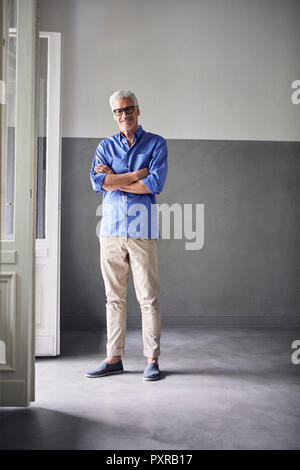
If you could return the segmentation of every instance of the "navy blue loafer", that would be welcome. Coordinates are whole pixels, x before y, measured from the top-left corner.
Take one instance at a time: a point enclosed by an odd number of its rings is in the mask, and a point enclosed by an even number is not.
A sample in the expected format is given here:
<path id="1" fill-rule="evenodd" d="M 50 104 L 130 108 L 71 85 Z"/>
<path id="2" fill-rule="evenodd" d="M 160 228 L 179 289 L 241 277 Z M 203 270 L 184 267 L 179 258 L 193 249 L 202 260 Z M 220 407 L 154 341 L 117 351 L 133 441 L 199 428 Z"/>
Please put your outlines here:
<path id="1" fill-rule="evenodd" d="M 94 377 L 100 377 L 111 374 L 123 372 L 124 371 L 123 367 L 122 360 L 119 361 L 113 364 L 109 364 L 104 361 L 96 368 L 92 370 L 85 373 L 85 376 L 93 378 Z"/>
<path id="2" fill-rule="evenodd" d="M 144 371 L 143 379 L 146 380 L 157 380 L 160 378 L 160 374 L 159 367 L 157 363 L 148 363 Z"/>

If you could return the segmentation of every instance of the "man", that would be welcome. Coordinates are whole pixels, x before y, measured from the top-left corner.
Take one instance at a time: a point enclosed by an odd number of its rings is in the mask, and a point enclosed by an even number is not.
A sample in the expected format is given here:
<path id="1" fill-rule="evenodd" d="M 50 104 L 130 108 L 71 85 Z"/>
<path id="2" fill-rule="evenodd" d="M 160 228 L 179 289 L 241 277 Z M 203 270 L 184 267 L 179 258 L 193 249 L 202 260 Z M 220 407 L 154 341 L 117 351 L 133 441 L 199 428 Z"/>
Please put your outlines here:
<path id="1" fill-rule="evenodd" d="M 107 356 L 97 368 L 86 373 L 86 377 L 99 377 L 114 373 L 123 372 L 122 356 L 125 352 L 126 306 L 127 286 L 131 267 L 136 294 L 142 313 L 143 355 L 149 359 L 142 376 L 146 380 L 156 380 L 160 378 L 158 359 L 160 351 L 161 317 L 159 302 L 160 284 L 156 242 L 159 237 L 156 196 L 162 191 L 167 175 L 167 149 L 166 140 L 161 136 L 144 131 L 138 120 L 140 111 L 136 96 L 130 90 L 115 92 L 109 99 L 113 115 L 119 126 L 119 133 L 101 141 L 97 148 L 90 174 L 93 189 L 97 192 L 103 192 L 103 213 L 99 238 L 100 246 L 100 264 L 106 292 Z"/>

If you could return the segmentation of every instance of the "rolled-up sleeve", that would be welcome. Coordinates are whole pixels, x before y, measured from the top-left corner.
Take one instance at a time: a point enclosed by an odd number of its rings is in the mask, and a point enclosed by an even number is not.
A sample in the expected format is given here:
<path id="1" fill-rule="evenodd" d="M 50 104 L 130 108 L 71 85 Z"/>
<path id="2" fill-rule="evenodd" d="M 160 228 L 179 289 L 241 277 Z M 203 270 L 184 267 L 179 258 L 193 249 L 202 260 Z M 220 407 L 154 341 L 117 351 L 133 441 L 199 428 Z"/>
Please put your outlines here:
<path id="1" fill-rule="evenodd" d="M 152 193 L 159 194 L 163 189 L 167 175 L 168 167 L 167 156 L 168 158 L 168 152 L 166 140 L 162 138 L 157 147 L 154 149 L 152 157 L 149 164 L 149 172 L 148 176 L 142 179 L 144 183 Z"/>
<path id="2" fill-rule="evenodd" d="M 109 165 L 108 164 L 105 157 L 105 150 L 103 146 L 102 142 L 100 142 L 96 150 L 95 156 L 93 160 L 91 169 L 90 174 L 90 178 L 93 190 L 97 193 L 100 192 L 106 192 L 106 190 L 102 188 L 103 183 L 106 176 L 106 173 L 96 173 L 94 169 L 97 165 L 101 163 L 105 165 Z"/>

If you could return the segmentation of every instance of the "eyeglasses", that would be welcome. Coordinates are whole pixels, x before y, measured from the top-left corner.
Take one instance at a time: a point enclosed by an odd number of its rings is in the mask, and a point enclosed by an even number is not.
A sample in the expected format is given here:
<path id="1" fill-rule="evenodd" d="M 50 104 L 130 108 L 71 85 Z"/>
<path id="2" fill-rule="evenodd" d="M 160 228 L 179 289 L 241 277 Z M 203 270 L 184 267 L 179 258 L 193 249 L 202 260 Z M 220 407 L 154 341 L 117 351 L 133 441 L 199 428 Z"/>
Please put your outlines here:
<path id="1" fill-rule="evenodd" d="M 132 105 L 124 108 L 121 108 L 113 110 L 114 114 L 117 116 L 121 116 L 125 110 L 126 115 L 127 114 L 132 114 L 134 112 L 134 108 L 138 107 L 136 106 Z"/>

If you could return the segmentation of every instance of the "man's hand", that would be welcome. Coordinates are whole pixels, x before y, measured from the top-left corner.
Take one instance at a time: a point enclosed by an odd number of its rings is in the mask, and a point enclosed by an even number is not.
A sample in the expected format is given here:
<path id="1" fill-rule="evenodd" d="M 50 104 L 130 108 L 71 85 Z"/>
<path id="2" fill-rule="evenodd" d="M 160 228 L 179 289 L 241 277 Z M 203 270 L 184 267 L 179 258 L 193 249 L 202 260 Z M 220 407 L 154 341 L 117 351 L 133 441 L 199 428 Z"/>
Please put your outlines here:
<path id="1" fill-rule="evenodd" d="M 94 171 L 97 173 L 101 173 L 114 174 L 114 172 L 109 166 L 102 164 L 97 164 L 99 165 L 95 166 Z"/>
<path id="2" fill-rule="evenodd" d="M 120 190 L 127 192 L 131 192 L 136 194 L 140 194 L 151 193 L 151 192 L 142 180 L 143 178 L 147 177 L 149 173 L 149 169 L 147 167 L 136 171 L 136 173 L 138 177 L 138 181 L 133 182 L 119 187 Z"/>
<path id="3" fill-rule="evenodd" d="M 144 182 L 140 180 L 137 181 L 132 183 L 121 187 L 119 189 L 126 192 L 130 192 L 136 194 L 142 194 L 151 193 L 151 192 Z"/>
<path id="4" fill-rule="evenodd" d="M 138 176 L 138 180 L 142 179 L 148 176 L 149 172 L 148 166 L 144 168 L 136 171 L 136 172 Z"/>

